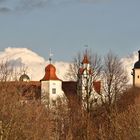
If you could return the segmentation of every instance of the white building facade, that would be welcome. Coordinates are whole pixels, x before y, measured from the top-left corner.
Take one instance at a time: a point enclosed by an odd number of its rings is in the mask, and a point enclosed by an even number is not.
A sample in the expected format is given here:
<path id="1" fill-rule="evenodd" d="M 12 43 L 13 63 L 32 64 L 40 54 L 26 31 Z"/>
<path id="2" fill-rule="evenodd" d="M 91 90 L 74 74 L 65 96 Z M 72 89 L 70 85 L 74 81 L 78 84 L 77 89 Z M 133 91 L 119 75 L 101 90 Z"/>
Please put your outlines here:
<path id="1" fill-rule="evenodd" d="M 45 68 L 45 75 L 43 79 L 41 81 L 41 102 L 42 102 L 46 104 L 51 105 L 56 104 L 57 99 L 59 98 L 61 99 L 65 97 L 64 93 L 62 89 L 62 80 L 59 79 L 56 75 L 56 67 L 55 69 L 54 65 L 50 64 Z"/>

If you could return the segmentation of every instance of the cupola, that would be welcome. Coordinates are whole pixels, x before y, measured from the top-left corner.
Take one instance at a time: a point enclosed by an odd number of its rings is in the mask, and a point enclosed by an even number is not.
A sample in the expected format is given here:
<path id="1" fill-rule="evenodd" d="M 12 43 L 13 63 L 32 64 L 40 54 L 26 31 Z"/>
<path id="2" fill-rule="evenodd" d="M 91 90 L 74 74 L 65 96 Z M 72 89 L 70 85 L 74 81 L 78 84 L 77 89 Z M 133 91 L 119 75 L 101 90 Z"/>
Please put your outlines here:
<path id="1" fill-rule="evenodd" d="M 24 74 L 20 76 L 19 81 L 23 82 L 27 82 L 31 80 L 30 79 L 28 75 L 24 73 Z"/>
<path id="2" fill-rule="evenodd" d="M 56 73 L 56 69 L 54 65 L 50 64 L 47 66 L 46 65 L 45 71 L 45 75 L 43 79 L 40 81 L 44 81 L 55 80 L 61 80 L 57 77 Z"/>

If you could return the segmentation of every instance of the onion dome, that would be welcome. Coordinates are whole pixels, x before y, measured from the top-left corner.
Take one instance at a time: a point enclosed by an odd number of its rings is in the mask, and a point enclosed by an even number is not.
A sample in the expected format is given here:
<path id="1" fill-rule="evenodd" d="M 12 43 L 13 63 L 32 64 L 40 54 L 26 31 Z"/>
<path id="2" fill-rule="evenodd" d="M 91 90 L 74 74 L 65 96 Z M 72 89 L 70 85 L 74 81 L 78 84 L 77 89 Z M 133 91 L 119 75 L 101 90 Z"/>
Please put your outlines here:
<path id="1" fill-rule="evenodd" d="M 45 75 L 43 79 L 41 81 L 55 80 L 60 80 L 56 75 L 56 70 L 55 66 L 51 65 L 53 64 L 48 64 L 50 65 L 46 66 L 45 71 Z"/>
<path id="2" fill-rule="evenodd" d="M 25 82 L 24 81 L 26 82 L 31 80 L 30 79 L 28 75 L 24 73 L 24 74 L 20 76 L 19 81 Z"/>
<path id="3" fill-rule="evenodd" d="M 83 64 L 89 64 L 89 60 L 87 54 L 87 52 L 84 56 L 82 63 Z"/>
<path id="4" fill-rule="evenodd" d="M 136 68 L 140 68 L 140 50 L 138 51 L 139 55 L 139 59 L 134 65 L 134 70 Z"/>

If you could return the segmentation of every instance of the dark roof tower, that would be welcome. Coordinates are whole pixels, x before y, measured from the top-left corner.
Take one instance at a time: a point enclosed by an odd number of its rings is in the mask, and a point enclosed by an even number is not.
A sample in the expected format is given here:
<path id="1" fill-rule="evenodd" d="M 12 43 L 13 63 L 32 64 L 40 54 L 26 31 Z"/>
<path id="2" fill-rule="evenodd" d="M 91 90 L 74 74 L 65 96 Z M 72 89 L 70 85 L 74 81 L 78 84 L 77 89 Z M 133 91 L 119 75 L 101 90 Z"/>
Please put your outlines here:
<path id="1" fill-rule="evenodd" d="M 24 73 L 24 74 L 20 76 L 19 81 L 23 82 L 24 81 L 30 81 L 30 79 L 28 75 Z"/>
<path id="2" fill-rule="evenodd" d="M 138 57 L 138 61 L 134 64 L 134 69 L 139 68 L 140 68 L 140 50 L 137 52 L 139 53 Z"/>

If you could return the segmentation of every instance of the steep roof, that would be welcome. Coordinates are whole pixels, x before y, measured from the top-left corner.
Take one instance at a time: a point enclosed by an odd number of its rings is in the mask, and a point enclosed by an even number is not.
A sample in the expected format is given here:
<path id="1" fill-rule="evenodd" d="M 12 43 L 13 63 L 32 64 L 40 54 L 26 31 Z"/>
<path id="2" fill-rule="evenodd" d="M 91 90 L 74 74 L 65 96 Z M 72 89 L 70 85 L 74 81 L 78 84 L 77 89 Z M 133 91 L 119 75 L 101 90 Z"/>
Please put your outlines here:
<path id="1" fill-rule="evenodd" d="M 101 81 L 94 81 L 93 83 L 93 87 L 95 91 L 99 94 L 100 94 L 101 88 Z"/>
<path id="2" fill-rule="evenodd" d="M 85 53 L 84 56 L 82 63 L 83 64 L 89 64 L 90 63 L 89 60 L 87 53 Z"/>

